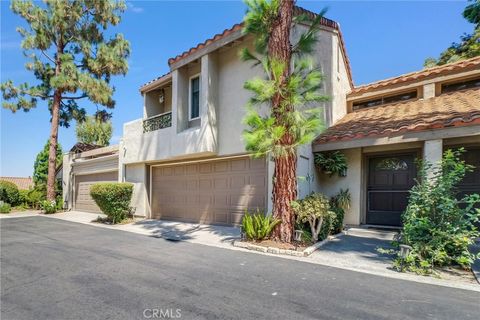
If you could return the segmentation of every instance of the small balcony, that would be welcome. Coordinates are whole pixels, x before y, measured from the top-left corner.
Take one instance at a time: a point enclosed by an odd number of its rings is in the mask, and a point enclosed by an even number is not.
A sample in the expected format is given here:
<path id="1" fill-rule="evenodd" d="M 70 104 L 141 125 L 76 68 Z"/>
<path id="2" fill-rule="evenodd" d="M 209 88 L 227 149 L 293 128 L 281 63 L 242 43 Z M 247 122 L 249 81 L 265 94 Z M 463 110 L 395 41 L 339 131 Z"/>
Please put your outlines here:
<path id="1" fill-rule="evenodd" d="M 172 126 L 172 113 L 173 112 L 169 111 L 167 112 L 153 116 L 143 120 L 143 131 L 144 133 L 158 130 L 170 127 Z"/>

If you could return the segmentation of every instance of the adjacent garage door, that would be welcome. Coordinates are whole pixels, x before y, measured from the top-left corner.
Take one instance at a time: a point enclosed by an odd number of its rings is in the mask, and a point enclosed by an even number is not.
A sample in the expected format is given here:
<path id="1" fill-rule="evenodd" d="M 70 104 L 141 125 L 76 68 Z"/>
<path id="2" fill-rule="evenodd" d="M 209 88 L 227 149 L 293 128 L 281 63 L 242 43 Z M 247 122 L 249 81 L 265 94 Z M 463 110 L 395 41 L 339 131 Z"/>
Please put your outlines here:
<path id="1" fill-rule="evenodd" d="M 118 181 L 118 171 L 113 171 L 115 172 L 110 172 L 94 174 L 84 175 L 79 175 L 75 176 L 75 210 L 89 212 L 100 213 L 100 210 L 90 195 L 90 188 L 94 183 L 103 182 L 114 182 Z"/>
<path id="2" fill-rule="evenodd" d="M 160 166 L 152 168 L 152 217 L 159 219 L 176 220 L 189 222 L 215 224 L 239 224 L 244 213 L 247 208 L 264 210 L 266 206 L 267 178 L 266 162 L 262 159 L 252 159 L 248 158 L 241 158 L 218 160 L 177 165 Z"/>

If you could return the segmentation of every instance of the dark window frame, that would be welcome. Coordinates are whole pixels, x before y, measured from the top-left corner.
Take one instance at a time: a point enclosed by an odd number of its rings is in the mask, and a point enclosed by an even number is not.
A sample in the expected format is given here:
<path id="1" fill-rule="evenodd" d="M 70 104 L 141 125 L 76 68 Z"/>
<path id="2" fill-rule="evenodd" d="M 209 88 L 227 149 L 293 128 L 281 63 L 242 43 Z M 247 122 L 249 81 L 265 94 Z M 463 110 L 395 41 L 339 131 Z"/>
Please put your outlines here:
<path id="1" fill-rule="evenodd" d="M 367 108 L 375 107 L 385 105 L 403 102 L 418 99 L 419 95 L 417 89 L 408 91 L 401 93 L 397 93 L 385 95 L 367 100 L 352 103 L 352 111 L 355 111 Z"/>
<path id="2" fill-rule="evenodd" d="M 189 121 L 195 120 L 199 118 L 200 116 L 200 85 L 201 87 L 200 79 L 200 75 L 195 75 L 190 78 L 189 85 Z M 195 89 L 194 81 L 197 81 L 197 84 Z"/>
<path id="3" fill-rule="evenodd" d="M 441 84 L 441 94 L 449 93 L 457 91 L 466 90 L 476 88 L 480 88 L 480 77 L 475 78 L 465 79 L 463 80 L 454 82 L 444 83 Z"/>

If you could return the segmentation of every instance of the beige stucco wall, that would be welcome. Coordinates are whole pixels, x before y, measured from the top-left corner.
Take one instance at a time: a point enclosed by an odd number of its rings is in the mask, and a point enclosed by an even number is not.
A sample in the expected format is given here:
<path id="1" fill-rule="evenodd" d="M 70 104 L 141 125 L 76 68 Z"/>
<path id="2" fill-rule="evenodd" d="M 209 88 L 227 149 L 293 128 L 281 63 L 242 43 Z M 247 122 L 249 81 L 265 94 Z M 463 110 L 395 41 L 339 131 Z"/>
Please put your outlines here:
<path id="1" fill-rule="evenodd" d="M 245 82 L 253 77 L 262 75 L 260 67 L 252 68 L 251 63 L 240 61 L 238 54 L 240 49 L 246 46 L 251 50 L 253 46 L 250 41 L 225 50 L 218 55 L 218 138 L 218 149 L 219 155 L 224 155 L 240 153 L 244 153 L 245 149 L 242 137 L 242 133 L 245 127 L 242 121 L 245 114 L 245 106 L 252 94 L 243 88 Z"/>
<path id="2" fill-rule="evenodd" d="M 133 184 L 134 188 L 131 204 L 131 206 L 136 208 L 135 215 L 148 217 L 147 195 L 146 180 L 146 168 L 145 164 L 132 164 L 125 166 L 125 176 L 124 181 L 128 182 Z"/>
<path id="3" fill-rule="evenodd" d="M 68 205 L 68 209 L 71 209 L 73 204 L 72 198 L 73 184 L 72 170 L 71 163 L 73 155 L 74 154 L 66 153 L 68 154 L 64 154 L 63 159 L 62 166 L 63 164 L 62 170 L 63 168 L 62 177 L 62 196 L 65 203 L 66 201 Z"/>
<path id="4" fill-rule="evenodd" d="M 345 58 L 341 49 L 338 33 L 331 34 L 332 55 L 331 66 L 332 64 L 330 81 L 332 86 L 331 95 L 331 101 L 328 118 L 327 125 L 332 125 L 346 115 L 347 111 L 346 95 L 351 91 L 346 64 L 345 63 Z"/>
<path id="5" fill-rule="evenodd" d="M 159 97 L 162 89 L 158 89 L 144 93 L 144 118 L 148 118 L 153 116 L 167 112 L 172 110 L 172 88 L 171 83 L 163 87 L 164 95 L 164 102 L 162 105 L 159 101 Z"/>
<path id="6" fill-rule="evenodd" d="M 359 225 L 361 222 L 361 216 L 363 203 L 362 178 L 362 165 L 363 167 L 362 158 L 362 151 L 360 147 L 343 151 L 347 159 L 348 168 L 346 177 L 339 177 L 335 175 L 331 177 L 318 170 L 317 173 L 320 187 L 319 191 L 330 197 L 335 195 L 342 189 L 348 189 L 351 195 L 351 208 L 346 213 L 344 223 L 351 225 Z"/>

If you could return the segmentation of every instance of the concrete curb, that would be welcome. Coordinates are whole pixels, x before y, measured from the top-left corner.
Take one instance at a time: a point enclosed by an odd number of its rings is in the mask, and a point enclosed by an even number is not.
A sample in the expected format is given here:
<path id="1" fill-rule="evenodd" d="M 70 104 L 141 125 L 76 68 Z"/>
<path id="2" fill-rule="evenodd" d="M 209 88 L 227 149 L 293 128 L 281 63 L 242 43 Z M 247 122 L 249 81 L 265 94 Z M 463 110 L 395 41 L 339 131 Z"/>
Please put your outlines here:
<path id="1" fill-rule="evenodd" d="M 239 240 L 235 240 L 233 243 L 234 247 L 242 248 L 254 251 L 257 251 L 265 253 L 294 256 L 299 257 L 307 257 L 330 241 L 345 235 L 345 230 L 337 234 L 328 236 L 327 238 L 310 246 L 306 248 L 302 251 L 289 250 L 276 248 L 277 247 L 268 247 L 257 245 L 253 243 Z"/>

